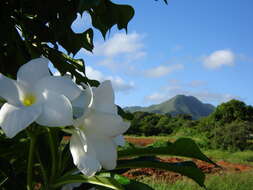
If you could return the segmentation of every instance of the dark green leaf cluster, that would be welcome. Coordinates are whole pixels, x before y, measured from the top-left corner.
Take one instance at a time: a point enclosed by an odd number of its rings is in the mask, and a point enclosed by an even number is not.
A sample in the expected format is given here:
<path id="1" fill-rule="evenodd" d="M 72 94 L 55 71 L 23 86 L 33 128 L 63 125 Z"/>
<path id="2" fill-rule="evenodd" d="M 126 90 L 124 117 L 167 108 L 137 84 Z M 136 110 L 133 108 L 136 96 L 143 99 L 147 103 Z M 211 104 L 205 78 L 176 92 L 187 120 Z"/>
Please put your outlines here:
<path id="1" fill-rule="evenodd" d="M 25 188 L 26 184 L 26 176 L 27 158 L 29 143 L 29 141 L 24 137 L 26 136 L 24 132 L 23 132 L 19 134 L 19 135 L 12 139 L 7 139 L 4 135 L 0 133 L 0 145 L 1 143 L 0 150 L 0 189 L 6 190 L 11 189 L 20 189 Z"/>
<path id="2" fill-rule="evenodd" d="M 131 6 L 125 5 L 119 5 L 114 3 L 109 0 L 45 0 L 1 0 L 0 5 L 0 72 L 13 77 L 15 76 L 19 67 L 33 58 L 36 58 L 42 55 L 50 59 L 56 68 L 63 74 L 69 72 L 76 77 L 78 83 L 83 82 L 96 86 L 98 82 L 90 80 L 85 76 L 85 70 L 84 61 L 74 59 L 59 51 L 59 46 L 61 46 L 70 54 L 74 55 L 82 48 L 92 52 L 93 47 L 93 26 L 100 31 L 105 38 L 107 32 L 116 24 L 119 29 L 123 29 L 127 30 L 127 26 L 134 14 L 134 10 Z M 92 26 L 82 33 L 74 33 L 71 28 L 72 23 L 77 17 L 77 13 L 82 14 L 84 11 L 91 15 Z"/>

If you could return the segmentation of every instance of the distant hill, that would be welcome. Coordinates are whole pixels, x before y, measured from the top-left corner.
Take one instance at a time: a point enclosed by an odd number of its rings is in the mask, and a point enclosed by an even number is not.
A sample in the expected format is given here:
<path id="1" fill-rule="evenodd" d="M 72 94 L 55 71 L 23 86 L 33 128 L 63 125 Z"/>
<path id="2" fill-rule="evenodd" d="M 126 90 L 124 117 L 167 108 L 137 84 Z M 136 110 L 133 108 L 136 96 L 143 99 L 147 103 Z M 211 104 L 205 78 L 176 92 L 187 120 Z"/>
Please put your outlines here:
<path id="1" fill-rule="evenodd" d="M 187 114 L 191 115 L 193 119 L 199 119 L 199 118 L 207 116 L 214 111 L 215 107 L 213 105 L 209 104 L 202 103 L 201 101 L 196 98 L 192 96 L 180 95 L 178 95 L 166 101 L 159 104 L 148 106 L 150 107 L 131 106 L 133 107 L 125 107 L 124 110 L 132 112 L 141 111 L 147 112 L 164 114 L 168 113 L 174 116 L 178 114 Z"/>
<path id="2" fill-rule="evenodd" d="M 125 107 L 124 110 L 126 111 L 133 112 L 131 113 L 138 111 L 139 111 L 145 108 L 146 107 L 136 106 L 131 106 L 129 107 Z"/>

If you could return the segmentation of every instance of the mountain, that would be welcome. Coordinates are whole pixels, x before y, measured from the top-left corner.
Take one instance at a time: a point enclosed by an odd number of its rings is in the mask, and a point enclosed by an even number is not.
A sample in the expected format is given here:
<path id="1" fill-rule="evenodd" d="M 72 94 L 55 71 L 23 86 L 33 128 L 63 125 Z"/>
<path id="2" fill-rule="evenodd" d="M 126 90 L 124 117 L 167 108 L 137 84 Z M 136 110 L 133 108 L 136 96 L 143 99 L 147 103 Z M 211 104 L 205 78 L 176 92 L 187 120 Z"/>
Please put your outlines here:
<path id="1" fill-rule="evenodd" d="M 125 107 L 124 110 L 126 111 L 133 112 L 131 113 L 142 110 L 144 107 L 138 106 L 128 106 L 130 107 Z"/>
<path id="2" fill-rule="evenodd" d="M 139 111 L 149 112 L 154 113 L 158 113 L 163 114 L 168 113 L 174 116 L 178 114 L 187 114 L 191 115 L 193 119 L 199 119 L 199 118 L 207 116 L 214 111 L 215 107 L 212 105 L 203 103 L 195 97 L 191 96 L 182 95 L 178 95 L 166 101 L 159 104 L 148 106 L 150 107 L 143 107 L 137 106 L 129 107 L 125 107 L 124 110 L 132 112 Z"/>

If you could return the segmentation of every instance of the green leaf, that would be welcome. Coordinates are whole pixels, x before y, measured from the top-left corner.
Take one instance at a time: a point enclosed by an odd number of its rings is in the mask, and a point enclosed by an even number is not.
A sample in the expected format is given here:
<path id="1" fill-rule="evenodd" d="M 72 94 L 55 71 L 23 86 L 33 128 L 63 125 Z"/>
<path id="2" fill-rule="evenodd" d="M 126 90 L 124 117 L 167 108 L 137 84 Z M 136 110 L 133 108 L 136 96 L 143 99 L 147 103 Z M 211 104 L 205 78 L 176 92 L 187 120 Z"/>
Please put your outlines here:
<path id="1" fill-rule="evenodd" d="M 70 55 L 70 53 L 73 53 L 74 56 L 81 48 L 84 48 L 89 51 L 92 51 L 93 47 L 93 30 L 90 28 L 84 32 L 82 33 L 74 33 L 70 27 L 69 28 L 65 28 L 63 25 L 66 23 L 57 22 L 52 26 L 54 31 L 58 32 L 56 39 L 67 51 Z"/>
<path id="2" fill-rule="evenodd" d="M 134 160 L 119 160 L 116 169 L 133 168 L 153 168 L 171 171 L 174 172 L 179 173 L 192 179 L 202 187 L 204 187 L 205 176 L 201 169 L 198 168 L 194 162 L 190 161 L 181 162 L 175 163 L 166 163 L 158 161 L 152 160 L 154 161 L 145 161 L 137 159 L 132 159 Z"/>
<path id="3" fill-rule="evenodd" d="M 97 176 L 91 177 L 85 177 L 84 175 L 78 174 L 80 175 L 75 175 L 65 176 L 56 180 L 54 184 L 53 183 L 53 188 L 57 188 L 62 186 L 66 184 L 77 183 L 88 183 L 92 184 L 107 187 L 116 190 L 124 190 L 124 189 L 120 183 L 116 180 L 114 178 L 106 177 L 101 177 Z"/>
<path id="4" fill-rule="evenodd" d="M 0 188 L 8 179 L 9 178 L 5 176 L 2 180 L 1 178 L 0 181 Z M 2 178 L 2 176 L 0 177 Z"/>
<path id="5" fill-rule="evenodd" d="M 125 190 L 152 190 L 154 189 L 145 184 L 134 180 L 131 180 L 126 177 L 122 176 L 118 174 L 108 173 L 102 173 L 100 174 L 99 175 L 99 176 L 104 177 L 110 177 L 114 179 L 123 186 Z"/>
<path id="6" fill-rule="evenodd" d="M 117 105 L 117 113 L 123 118 L 127 120 L 132 120 L 133 118 L 133 114 L 129 112 L 125 112 L 121 107 Z"/>
<path id="7" fill-rule="evenodd" d="M 42 47 L 43 51 L 47 52 L 47 56 L 53 64 L 60 72 L 63 75 L 70 71 L 71 75 L 76 77 L 76 83 L 79 84 L 82 82 L 86 84 L 88 83 L 91 86 L 98 86 L 99 84 L 99 82 L 95 80 L 91 80 L 86 77 L 85 73 L 85 69 L 83 60 L 78 59 L 74 59 L 67 55 L 57 50 L 50 48 L 46 45 L 45 45 Z M 80 72 L 84 74 L 83 75 L 81 74 L 80 73 Z"/>
<path id="8" fill-rule="evenodd" d="M 96 6 L 98 6 L 101 2 L 101 0 L 80 0 L 79 3 L 78 10 L 81 15 L 84 11 Z"/>
<path id="9" fill-rule="evenodd" d="M 92 11 L 88 11 L 91 16 L 92 20 L 92 25 L 99 30 L 102 34 L 104 38 L 105 38 L 107 31 L 109 31 L 113 26 L 117 24 L 119 30 L 123 29 L 127 30 L 127 25 L 134 15 L 134 10 L 131 6 L 127 5 L 120 5 L 112 3 L 110 0 L 104 0 L 106 1 L 101 1 L 101 3 L 96 7 L 94 7 Z"/>
<path id="10" fill-rule="evenodd" d="M 128 157 L 140 156 L 161 155 L 180 156 L 185 157 L 198 159 L 209 163 L 213 164 L 218 167 L 218 165 L 211 160 L 201 152 L 201 151 L 194 141 L 188 138 L 181 138 L 179 139 L 173 143 L 168 142 L 166 146 L 158 147 L 154 147 L 152 146 L 137 148 L 138 147 L 130 148 L 118 151 L 118 156 L 119 158 Z"/>

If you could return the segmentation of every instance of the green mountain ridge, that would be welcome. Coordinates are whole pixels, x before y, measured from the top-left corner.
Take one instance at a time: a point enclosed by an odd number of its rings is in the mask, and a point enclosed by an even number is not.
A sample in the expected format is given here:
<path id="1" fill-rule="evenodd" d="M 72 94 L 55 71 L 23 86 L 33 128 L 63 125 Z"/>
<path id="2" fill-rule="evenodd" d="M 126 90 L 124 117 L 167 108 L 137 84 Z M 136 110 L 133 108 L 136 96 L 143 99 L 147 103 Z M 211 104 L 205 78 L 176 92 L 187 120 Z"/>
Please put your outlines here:
<path id="1" fill-rule="evenodd" d="M 159 104 L 156 104 L 146 107 L 137 106 L 127 107 L 124 108 L 125 111 L 133 112 L 140 111 L 154 113 L 164 114 L 168 113 L 172 115 L 173 116 L 180 114 L 187 114 L 191 115 L 193 119 L 199 119 L 199 118 L 207 116 L 213 112 L 215 108 L 213 105 L 203 103 L 195 97 L 194 96 L 178 95 L 166 101 Z"/>

